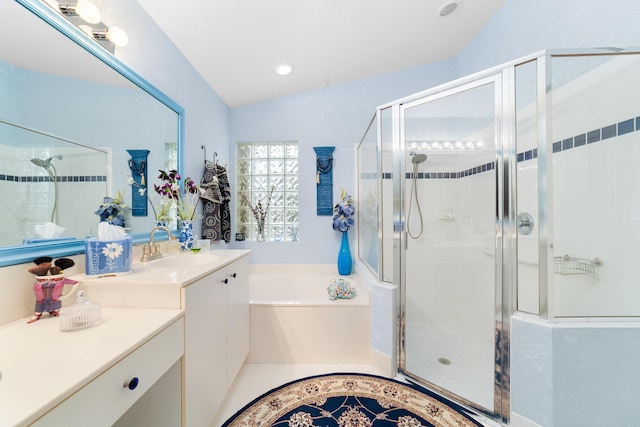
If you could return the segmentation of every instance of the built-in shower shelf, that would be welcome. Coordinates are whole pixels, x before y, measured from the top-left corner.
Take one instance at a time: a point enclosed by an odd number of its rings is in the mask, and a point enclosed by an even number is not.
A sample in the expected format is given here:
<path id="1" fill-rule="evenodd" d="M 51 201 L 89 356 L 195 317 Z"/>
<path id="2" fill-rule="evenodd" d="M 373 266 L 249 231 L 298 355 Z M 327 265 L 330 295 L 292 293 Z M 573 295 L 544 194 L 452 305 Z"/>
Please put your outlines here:
<path id="1" fill-rule="evenodd" d="M 564 275 L 589 275 L 595 278 L 595 268 L 603 266 L 604 262 L 599 258 L 594 258 L 593 260 L 577 258 L 572 257 L 568 255 L 558 257 L 554 257 L 554 270 L 555 274 Z"/>

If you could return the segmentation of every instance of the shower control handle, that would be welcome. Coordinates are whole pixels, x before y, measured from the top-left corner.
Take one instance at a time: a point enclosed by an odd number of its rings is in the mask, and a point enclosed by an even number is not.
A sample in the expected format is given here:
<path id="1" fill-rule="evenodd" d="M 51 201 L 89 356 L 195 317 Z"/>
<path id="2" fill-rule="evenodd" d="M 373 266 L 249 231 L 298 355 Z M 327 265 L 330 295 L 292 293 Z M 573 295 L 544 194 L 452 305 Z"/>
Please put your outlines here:
<path id="1" fill-rule="evenodd" d="M 529 235 L 533 231 L 534 225 L 534 221 L 533 217 L 529 214 L 525 212 L 518 215 L 516 224 L 517 228 L 519 234 L 524 235 Z"/>

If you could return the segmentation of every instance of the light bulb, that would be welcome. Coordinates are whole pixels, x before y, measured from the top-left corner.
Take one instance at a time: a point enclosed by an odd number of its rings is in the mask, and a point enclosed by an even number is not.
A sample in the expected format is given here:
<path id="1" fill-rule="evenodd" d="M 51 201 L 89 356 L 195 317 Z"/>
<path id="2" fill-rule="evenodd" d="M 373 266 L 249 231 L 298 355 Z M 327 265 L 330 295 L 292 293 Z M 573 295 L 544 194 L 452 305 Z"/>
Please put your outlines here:
<path id="1" fill-rule="evenodd" d="M 76 3 L 75 7 L 75 11 L 77 15 L 87 22 L 93 24 L 99 23 L 101 20 L 101 14 L 97 6 L 89 1 L 85 0 L 81 0 Z"/>
<path id="2" fill-rule="evenodd" d="M 456 141 L 454 145 L 456 147 L 454 148 L 460 149 L 464 148 L 463 145 L 464 144 L 460 141 Z"/>
<path id="3" fill-rule="evenodd" d="M 125 31 L 118 27 L 110 27 L 106 32 L 107 38 L 117 46 L 121 47 L 127 45 L 128 41 L 128 37 Z"/>

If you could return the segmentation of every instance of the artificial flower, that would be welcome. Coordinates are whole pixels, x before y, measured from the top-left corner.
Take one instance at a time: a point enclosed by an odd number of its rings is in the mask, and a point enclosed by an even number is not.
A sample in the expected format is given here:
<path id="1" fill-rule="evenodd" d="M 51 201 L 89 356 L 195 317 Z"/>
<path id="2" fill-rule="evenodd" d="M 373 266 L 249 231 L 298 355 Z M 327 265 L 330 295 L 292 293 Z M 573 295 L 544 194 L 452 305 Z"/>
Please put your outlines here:
<path id="1" fill-rule="evenodd" d="M 351 195 L 347 194 L 343 187 L 341 190 L 341 201 L 336 204 L 333 210 L 334 214 L 333 219 L 333 229 L 337 231 L 344 232 L 348 231 L 350 227 L 355 224 L 353 217 L 355 210 L 353 206 L 353 201 Z"/>
<path id="2" fill-rule="evenodd" d="M 111 197 L 105 196 L 102 203 L 97 211 L 94 213 L 99 216 L 101 222 L 108 222 L 108 223 L 116 226 L 125 227 L 124 209 L 126 208 L 126 204 L 122 203 L 123 197 L 122 192 L 118 191 L 115 197 Z"/>
<path id="3" fill-rule="evenodd" d="M 195 212 L 203 190 L 188 176 L 183 183 L 184 189 L 181 189 L 180 184 L 181 177 L 175 169 L 168 172 L 159 169 L 160 174 L 158 177 L 164 182 L 160 185 L 154 185 L 154 191 L 172 204 L 175 204 L 178 218 L 182 220 L 193 220 L 195 216 Z"/>

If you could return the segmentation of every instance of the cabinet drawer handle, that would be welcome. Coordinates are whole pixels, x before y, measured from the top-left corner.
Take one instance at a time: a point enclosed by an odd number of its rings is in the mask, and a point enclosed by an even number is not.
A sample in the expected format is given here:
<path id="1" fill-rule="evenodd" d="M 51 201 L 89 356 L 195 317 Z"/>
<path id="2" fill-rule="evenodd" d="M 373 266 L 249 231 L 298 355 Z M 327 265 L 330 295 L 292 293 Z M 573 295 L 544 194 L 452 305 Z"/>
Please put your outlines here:
<path id="1" fill-rule="evenodd" d="M 128 390 L 132 390 L 136 389 L 139 383 L 139 381 L 138 377 L 133 377 L 125 382 L 123 387 L 130 389 Z"/>
<path id="2" fill-rule="evenodd" d="M 227 284 L 228 284 L 229 280 L 228 278 L 224 278 L 226 279 L 222 280 L 222 283 Z"/>

